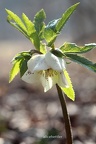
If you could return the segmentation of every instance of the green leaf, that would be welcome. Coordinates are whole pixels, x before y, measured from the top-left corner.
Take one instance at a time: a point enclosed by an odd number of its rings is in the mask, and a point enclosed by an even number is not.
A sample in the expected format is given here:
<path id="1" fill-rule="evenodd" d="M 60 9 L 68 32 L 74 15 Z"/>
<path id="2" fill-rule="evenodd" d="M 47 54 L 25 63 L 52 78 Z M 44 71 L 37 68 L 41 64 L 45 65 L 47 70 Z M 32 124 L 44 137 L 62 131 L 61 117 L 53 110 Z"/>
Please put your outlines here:
<path id="1" fill-rule="evenodd" d="M 61 18 L 50 21 L 46 27 L 44 31 L 44 36 L 48 44 L 48 46 L 52 47 L 53 44 L 61 30 L 64 26 L 66 22 L 67 22 L 71 15 L 74 11 L 78 5 L 80 3 L 78 3 L 72 6 L 63 14 Z"/>
<path id="2" fill-rule="evenodd" d="M 22 59 L 21 63 L 20 64 L 20 77 L 22 77 L 28 68 L 27 65 L 28 59 Z"/>
<path id="3" fill-rule="evenodd" d="M 45 21 L 46 15 L 43 9 L 42 9 L 38 12 L 37 12 L 34 18 L 34 21 L 33 22 L 36 30 L 40 39 L 42 40 L 44 37 L 43 38 L 43 33 L 45 26 L 44 19 Z"/>
<path id="4" fill-rule="evenodd" d="M 27 31 L 25 26 L 21 19 L 15 14 L 11 11 L 7 9 L 6 8 L 7 15 L 8 13 L 7 20 L 13 27 L 14 27 L 22 33 L 27 37 Z"/>
<path id="5" fill-rule="evenodd" d="M 13 64 L 20 60 L 21 58 L 21 60 L 24 59 L 28 59 L 29 60 L 31 58 L 33 50 L 32 52 L 30 51 L 23 51 L 23 52 L 16 54 L 16 55 L 12 60 L 12 64 Z"/>
<path id="6" fill-rule="evenodd" d="M 68 8 L 59 20 L 57 24 L 56 25 L 56 29 L 59 33 L 60 32 L 70 17 L 75 10 L 79 4 L 80 3 L 77 3 Z"/>
<path id="7" fill-rule="evenodd" d="M 20 65 L 21 59 L 17 61 L 16 61 L 13 66 L 10 72 L 9 79 L 9 83 L 12 81 L 19 72 L 20 70 Z"/>
<path id="8" fill-rule="evenodd" d="M 51 47 L 55 40 L 57 36 L 57 35 L 53 30 L 49 28 L 45 28 L 44 33 L 45 40 L 47 41 L 49 47 L 50 46 Z"/>
<path id="9" fill-rule="evenodd" d="M 68 82 L 69 86 L 70 87 L 66 88 L 60 87 L 62 90 L 67 96 L 68 97 L 72 100 L 74 101 L 75 99 L 75 94 L 72 84 L 71 80 L 67 71 L 65 70 L 64 69 L 64 74 Z"/>
<path id="10" fill-rule="evenodd" d="M 59 19 L 55 19 L 51 21 L 50 21 L 46 27 L 46 29 L 50 29 L 54 31 L 54 32 L 58 34 L 58 32 L 56 28 L 57 22 L 58 24 Z"/>
<path id="11" fill-rule="evenodd" d="M 85 53 L 95 48 L 96 48 L 96 43 L 85 44 L 84 46 L 78 46 L 74 43 L 69 43 L 65 42 L 60 48 L 61 51 L 66 54 L 67 53 L 76 53 L 80 54 Z"/>
<path id="12" fill-rule="evenodd" d="M 31 41 L 34 45 L 37 50 L 40 51 L 40 41 L 38 35 L 36 33 L 32 33 L 30 39 Z"/>
<path id="13" fill-rule="evenodd" d="M 40 52 L 44 54 L 47 52 L 46 48 L 46 44 L 41 42 L 40 43 Z"/>
<path id="14" fill-rule="evenodd" d="M 55 20 L 50 21 L 46 27 L 44 31 L 44 35 L 46 42 L 47 40 L 48 46 L 52 47 L 52 46 L 58 35 L 59 34 L 56 29 L 56 25 L 59 19 L 55 19 Z"/>
<path id="15" fill-rule="evenodd" d="M 40 50 L 40 41 L 38 35 L 34 26 L 34 25 L 30 19 L 29 21 L 29 19 L 23 12 L 22 17 L 23 21 L 15 14 L 11 11 L 6 9 L 7 15 L 8 13 L 7 21 L 18 30 L 28 38 L 33 44 L 37 50 Z"/>
<path id="16" fill-rule="evenodd" d="M 31 58 L 32 54 L 32 53 L 30 50 L 29 52 L 25 51 L 27 52 L 22 52 L 17 54 L 13 59 L 12 62 L 13 66 L 10 72 L 9 78 L 9 82 L 11 82 L 19 72 L 20 70 L 20 77 L 22 77 L 22 75 L 26 72 L 27 68 L 27 63 L 30 58 Z"/>
<path id="17" fill-rule="evenodd" d="M 80 55 L 72 54 L 66 54 L 67 58 L 68 58 L 73 61 L 83 66 L 88 69 L 94 71 L 92 72 L 96 72 L 96 63 L 93 63 L 93 62 L 89 60 L 84 57 L 78 56 Z"/>
<path id="18" fill-rule="evenodd" d="M 29 19 L 23 12 L 22 14 L 22 18 L 25 24 L 27 31 L 28 36 L 30 36 L 32 33 L 36 32 L 33 22 L 30 20 Z"/>
<path id="19" fill-rule="evenodd" d="M 28 38 L 29 38 L 36 48 L 38 50 L 40 50 L 40 41 L 37 33 L 34 25 L 32 21 L 30 20 L 29 19 L 23 12 L 22 17 L 22 18 L 25 24 L 27 31 Z"/>
<path id="20" fill-rule="evenodd" d="M 52 49 L 51 52 L 52 53 L 56 56 L 62 58 L 64 55 L 60 49 Z"/>

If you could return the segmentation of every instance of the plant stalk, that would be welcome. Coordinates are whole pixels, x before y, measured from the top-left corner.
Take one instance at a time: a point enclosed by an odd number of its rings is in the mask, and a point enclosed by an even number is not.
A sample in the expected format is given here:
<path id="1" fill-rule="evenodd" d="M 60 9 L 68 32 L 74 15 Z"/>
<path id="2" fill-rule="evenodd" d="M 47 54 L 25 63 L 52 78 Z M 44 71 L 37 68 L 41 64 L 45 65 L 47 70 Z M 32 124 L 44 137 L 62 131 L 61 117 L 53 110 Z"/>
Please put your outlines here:
<path id="1" fill-rule="evenodd" d="M 71 128 L 71 124 L 69 116 L 67 109 L 66 102 L 64 95 L 62 92 L 62 91 L 58 85 L 56 83 L 56 86 L 59 98 L 60 101 L 63 114 L 63 116 L 65 124 L 66 138 L 66 140 L 67 144 L 72 144 L 73 142 L 72 132 Z"/>

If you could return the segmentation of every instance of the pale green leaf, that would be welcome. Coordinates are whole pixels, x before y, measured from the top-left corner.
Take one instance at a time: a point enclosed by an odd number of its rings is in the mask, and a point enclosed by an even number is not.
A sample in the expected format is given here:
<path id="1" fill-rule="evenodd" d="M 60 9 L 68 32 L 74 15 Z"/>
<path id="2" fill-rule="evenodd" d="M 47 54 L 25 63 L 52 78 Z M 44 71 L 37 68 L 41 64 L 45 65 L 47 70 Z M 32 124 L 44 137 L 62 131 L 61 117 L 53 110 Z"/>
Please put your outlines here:
<path id="1" fill-rule="evenodd" d="M 95 48 L 96 48 L 96 43 L 85 44 L 84 46 L 78 46 L 74 43 L 71 43 L 65 42 L 60 48 L 61 51 L 66 54 L 67 53 L 76 53 L 80 54 L 85 53 Z"/>
<path id="2" fill-rule="evenodd" d="M 59 33 L 60 32 L 70 17 L 77 7 L 79 3 L 77 3 L 73 5 L 67 9 L 59 20 L 57 24 L 56 25 L 56 29 Z"/>
<path id="3" fill-rule="evenodd" d="M 11 11 L 7 9 L 6 8 L 7 15 L 8 13 L 7 20 L 12 26 L 13 26 L 27 37 L 27 31 L 25 26 L 21 19 L 14 13 Z"/>
<path id="4" fill-rule="evenodd" d="M 7 15 L 8 13 L 7 21 L 13 26 L 17 29 L 29 39 L 33 44 L 37 50 L 40 50 L 40 41 L 38 35 L 34 26 L 34 25 L 30 19 L 29 21 L 29 19 L 23 12 L 22 17 L 23 21 L 15 14 L 11 11 L 6 9 Z"/>
<path id="5" fill-rule="evenodd" d="M 93 63 L 93 62 L 89 60 L 84 57 L 78 56 L 80 55 L 72 54 L 66 54 L 67 58 L 68 58 L 73 61 L 83 66 L 88 69 L 94 71 L 92 72 L 96 72 L 96 63 Z"/>
<path id="6" fill-rule="evenodd" d="M 61 87 L 60 87 L 62 90 L 67 96 L 68 97 L 72 100 L 74 101 L 75 99 L 75 94 L 72 84 L 71 80 L 67 71 L 65 70 L 64 69 L 64 74 L 68 82 L 69 86 L 68 88 L 63 87 L 65 88 Z"/>
<path id="7" fill-rule="evenodd" d="M 37 31 L 36 30 L 32 21 L 30 20 L 29 19 L 23 12 L 22 17 L 22 18 L 25 24 L 27 31 L 27 32 L 29 36 L 33 33 Z"/>
<path id="8" fill-rule="evenodd" d="M 38 50 L 40 50 L 40 41 L 37 33 L 34 25 L 32 21 L 30 20 L 29 19 L 23 12 L 22 17 L 22 18 L 26 26 L 28 38 L 29 38 L 36 48 Z"/>
<path id="9" fill-rule="evenodd" d="M 20 70 L 20 65 L 21 59 L 17 61 L 16 61 L 13 66 L 10 72 L 9 78 L 9 82 L 11 82 L 19 72 Z"/>

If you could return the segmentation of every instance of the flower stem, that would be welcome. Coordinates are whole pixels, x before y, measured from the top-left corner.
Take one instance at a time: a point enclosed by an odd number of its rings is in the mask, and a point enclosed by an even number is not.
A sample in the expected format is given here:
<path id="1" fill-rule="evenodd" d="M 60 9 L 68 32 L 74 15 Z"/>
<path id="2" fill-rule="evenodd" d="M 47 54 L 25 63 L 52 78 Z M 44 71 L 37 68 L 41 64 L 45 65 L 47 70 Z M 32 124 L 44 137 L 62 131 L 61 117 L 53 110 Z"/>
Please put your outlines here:
<path id="1" fill-rule="evenodd" d="M 70 120 L 67 109 L 65 98 L 63 93 L 62 92 L 62 91 L 58 85 L 56 83 L 56 86 L 59 98 L 60 101 L 63 114 L 63 116 L 65 124 L 66 138 L 67 144 L 72 144 L 73 143 L 72 136 L 71 125 Z"/>

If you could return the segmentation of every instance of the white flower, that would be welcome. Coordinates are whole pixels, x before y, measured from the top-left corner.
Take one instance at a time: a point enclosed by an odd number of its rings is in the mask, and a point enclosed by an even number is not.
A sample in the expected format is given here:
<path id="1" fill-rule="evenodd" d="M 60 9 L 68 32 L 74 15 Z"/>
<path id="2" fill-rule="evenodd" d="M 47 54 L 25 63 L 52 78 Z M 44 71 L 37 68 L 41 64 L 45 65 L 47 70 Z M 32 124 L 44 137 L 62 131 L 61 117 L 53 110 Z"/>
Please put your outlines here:
<path id="1" fill-rule="evenodd" d="M 62 87 L 69 87 L 68 83 L 64 75 L 64 71 L 66 68 L 64 59 L 61 58 L 56 56 L 50 52 L 49 52 L 45 54 L 39 54 L 35 55 L 29 60 L 27 64 L 28 64 L 28 69 L 24 74 L 22 77 L 22 81 L 23 80 L 28 83 L 32 83 L 39 82 L 39 80 L 44 88 L 44 92 L 45 92 L 52 88 L 53 85 L 57 84 Z"/>

